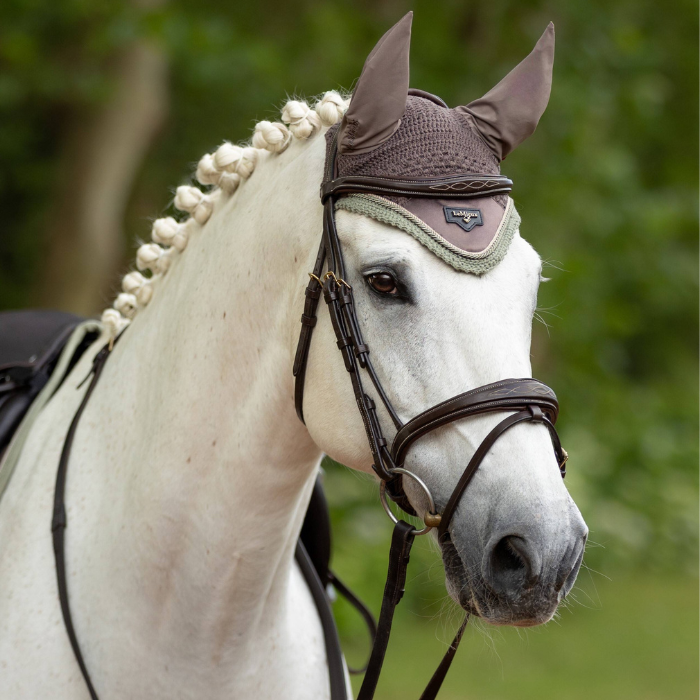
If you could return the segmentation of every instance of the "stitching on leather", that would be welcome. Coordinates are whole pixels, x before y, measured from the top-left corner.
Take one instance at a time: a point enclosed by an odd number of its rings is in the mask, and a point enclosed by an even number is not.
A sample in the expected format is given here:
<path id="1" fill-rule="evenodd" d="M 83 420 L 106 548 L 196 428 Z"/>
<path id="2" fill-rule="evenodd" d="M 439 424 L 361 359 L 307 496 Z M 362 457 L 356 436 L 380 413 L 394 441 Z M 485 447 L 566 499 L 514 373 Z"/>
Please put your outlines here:
<path id="1" fill-rule="evenodd" d="M 437 423 L 437 427 L 441 427 L 455 421 L 452 420 L 441 423 L 440 419 L 437 419 L 425 425 L 421 430 L 421 434 L 417 436 L 409 442 L 409 446 L 414 442 L 424 436 L 427 433 L 432 431 L 427 428 L 429 428 Z M 457 415 L 461 418 L 469 416 L 471 414 L 484 412 L 482 411 L 466 410 L 463 414 L 456 412 L 453 414 L 448 414 L 448 416 Z M 398 449 L 396 451 L 396 459 L 404 447 L 404 446 L 408 440 L 406 437 L 402 442 Z M 515 404 L 512 408 L 509 406 L 503 410 L 511 410 L 516 411 L 513 415 L 517 415 L 517 409 L 518 404 Z M 475 408 L 480 408 L 482 409 L 495 404 L 484 404 Z M 496 403 L 496 407 L 503 407 L 502 403 Z M 531 421 L 533 418 L 524 418 L 523 421 Z M 551 433 L 551 431 L 547 425 L 549 433 Z"/>
<path id="2" fill-rule="evenodd" d="M 416 183 L 429 185 L 430 183 L 439 184 L 449 184 L 449 180 L 460 178 L 470 178 L 475 181 L 492 181 L 501 182 L 505 185 L 509 178 L 502 175 L 484 175 L 476 173 L 465 173 L 452 175 L 442 178 L 421 178 L 413 179 L 372 176 L 366 179 L 375 181 L 378 180 L 401 184 L 416 184 Z M 339 179 L 347 178 L 348 182 L 360 184 L 364 186 L 371 186 L 371 182 L 365 183 L 365 179 L 361 176 L 351 176 L 342 176 Z"/>
<path id="3" fill-rule="evenodd" d="M 436 425 L 440 427 L 456 421 L 450 420 L 443 421 L 444 418 L 452 418 L 452 416 L 466 417 L 472 414 L 483 412 L 476 409 L 483 409 L 491 405 L 495 405 L 502 408 L 505 405 L 500 402 L 492 403 L 480 404 L 447 414 L 441 418 L 435 419 L 421 427 L 419 435 L 414 436 L 416 432 L 413 432 L 403 439 L 396 452 L 397 456 L 407 442 L 409 442 L 409 437 L 411 443 L 423 436 L 428 432 L 431 432 L 430 427 Z M 512 410 L 510 405 L 503 410 Z M 516 411 L 516 403 L 512 409 Z"/>
<path id="4" fill-rule="evenodd" d="M 530 378 L 520 378 L 515 380 L 504 380 L 482 387 L 478 387 L 458 395 L 439 404 L 428 409 L 412 419 L 407 423 L 405 427 L 409 426 L 412 422 L 417 420 L 422 416 L 444 406 L 447 406 L 469 396 L 484 392 L 493 390 L 503 386 L 515 383 L 521 384 L 534 381 L 536 385 L 540 385 L 537 381 Z M 552 391 L 552 398 L 555 398 Z"/>
<path id="5" fill-rule="evenodd" d="M 408 196 L 416 196 L 416 190 L 402 190 L 393 188 L 368 185 L 362 185 L 363 190 L 372 190 L 384 194 L 390 193 L 391 194 Z M 504 187 L 500 189 L 490 190 L 488 194 L 490 196 L 501 194 L 508 194 L 511 190 L 511 188 Z M 434 197 L 437 198 L 442 195 L 447 191 L 441 190 L 433 190 L 438 194 Z M 477 197 L 484 194 L 482 191 L 474 191 L 472 196 Z M 354 194 L 351 192 L 341 192 L 341 194 Z M 330 194 L 336 194 L 337 190 L 333 190 Z M 453 192 L 453 194 L 461 194 L 458 192 Z M 327 194 L 326 196 L 331 196 Z"/>
<path id="6" fill-rule="evenodd" d="M 475 404 L 446 414 L 439 418 L 430 421 L 420 428 L 420 435 L 409 442 L 413 442 L 423 436 L 431 426 L 438 424 L 438 428 L 455 420 L 442 421 L 446 418 L 457 415 L 461 418 L 491 407 L 504 407 L 504 400 Z M 467 392 L 435 406 L 420 414 L 406 424 L 402 430 L 409 427 L 413 422 L 418 420 L 424 415 L 444 406 L 448 406 L 463 398 L 485 391 L 488 391 L 513 382 L 507 380 L 489 385 L 488 388 L 480 387 Z M 405 439 L 404 437 L 394 451 L 392 444 L 392 451 L 397 457 L 413 434 L 415 431 L 410 431 Z M 527 405 L 534 402 L 526 398 L 512 398 L 513 405 Z M 533 380 L 523 378 L 516 380 L 519 385 Z M 556 400 L 553 391 L 549 398 L 552 405 Z M 508 410 L 512 404 L 508 403 Z"/>

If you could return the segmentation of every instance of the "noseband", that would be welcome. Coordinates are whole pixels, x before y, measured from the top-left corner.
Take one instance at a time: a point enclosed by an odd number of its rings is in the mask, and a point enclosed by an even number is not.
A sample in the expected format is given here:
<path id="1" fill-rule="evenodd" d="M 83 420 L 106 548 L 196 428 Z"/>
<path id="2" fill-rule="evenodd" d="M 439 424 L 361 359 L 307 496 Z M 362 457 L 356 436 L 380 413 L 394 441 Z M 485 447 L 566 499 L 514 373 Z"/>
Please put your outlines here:
<path id="1" fill-rule="evenodd" d="M 380 490 L 383 506 L 396 525 L 392 539 L 389 568 L 376 638 L 358 700 L 370 700 L 374 695 L 388 641 L 394 610 L 402 596 L 410 549 L 414 537 L 437 527 L 440 542 L 449 540 L 449 525 L 462 496 L 486 455 L 498 438 L 515 425 L 529 421 L 542 424 L 548 429 L 563 479 L 568 455 L 562 447 L 555 428 L 559 407 L 554 391 L 534 378 L 506 379 L 467 391 L 432 407 L 405 423 L 401 422 L 378 377 L 370 358 L 370 349 L 363 338 L 355 310 L 353 289 L 345 280 L 345 268 L 335 220 L 335 202 L 340 195 L 356 193 L 429 198 L 471 198 L 510 193 L 513 181 L 501 175 L 467 174 L 443 178 L 408 179 L 355 176 L 334 178 L 337 143 L 333 141 L 321 190 L 323 209 L 323 234 L 315 264 L 307 288 L 300 335 L 293 368 L 296 412 L 303 423 L 304 382 L 312 333 L 317 321 L 316 313 L 321 294 L 326 302 L 337 343 L 350 379 L 373 459 L 372 467 L 381 481 Z M 493 412 L 507 412 L 508 416 L 496 425 L 477 448 L 441 513 L 436 507 L 429 489 L 421 479 L 403 467 L 410 446 L 426 434 L 460 419 Z M 427 496 L 429 508 L 424 517 L 425 528 L 418 530 L 393 516 L 386 502 L 386 492 L 407 514 L 416 515 L 403 489 L 403 476 L 414 479 Z M 467 616 L 447 653 L 420 699 L 432 700 L 438 693 L 467 623 Z M 397 430 L 390 447 L 381 429 L 375 401 L 365 392 L 361 370 L 365 371 Z"/>

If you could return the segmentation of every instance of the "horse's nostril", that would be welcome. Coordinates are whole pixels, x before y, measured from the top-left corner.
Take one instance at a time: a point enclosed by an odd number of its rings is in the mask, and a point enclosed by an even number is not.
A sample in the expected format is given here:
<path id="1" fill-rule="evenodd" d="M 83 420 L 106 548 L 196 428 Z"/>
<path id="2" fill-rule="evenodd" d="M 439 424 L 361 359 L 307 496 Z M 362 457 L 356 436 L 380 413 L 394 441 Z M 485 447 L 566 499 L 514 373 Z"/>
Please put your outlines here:
<path id="1" fill-rule="evenodd" d="M 528 545 L 524 539 L 513 534 L 500 539 L 492 549 L 489 559 L 489 577 L 491 586 L 497 593 L 507 593 L 522 589 L 526 585 L 532 585 L 538 577 L 533 574 L 533 568 Z"/>
<path id="2" fill-rule="evenodd" d="M 499 541 L 494 549 L 492 557 L 492 563 L 502 570 L 518 570 L 524 568 L 525 564 L 521 555 L 514 544 L 514 540 L 521 539 L 511 536 L 503 538 Z"/>

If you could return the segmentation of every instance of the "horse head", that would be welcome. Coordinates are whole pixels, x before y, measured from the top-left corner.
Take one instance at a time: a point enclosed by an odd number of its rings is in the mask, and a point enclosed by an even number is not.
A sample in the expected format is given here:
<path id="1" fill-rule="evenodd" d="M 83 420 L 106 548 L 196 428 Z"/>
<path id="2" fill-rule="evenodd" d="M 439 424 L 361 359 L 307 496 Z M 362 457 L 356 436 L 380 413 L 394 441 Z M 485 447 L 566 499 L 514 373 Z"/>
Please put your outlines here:
<path id="1" fill-rule="evenodd" d="M 346 282 L 353 288 L 358 319 L 377 374 L 401 423 L 460 392 L 514 377 L 530 377 L 531 328 L 543 266 L 537 253 L 519 234 L 517 213 L 506 194 L 460 201 L 415 199 L 402 193 L 395 196 L 351 195 L 336 202 L 336 225 L 345 261 Z M 495 624 L 530 625 L 547 622 L 573 585 L 582 560 L 588 530 L 561 478 L 548 430 L 529 421 L 506 433 L 491 447 L 458 505 L 445 536 L 439 538 L 449 593 L 464 609 Z M 329 177 L 369 175 L 384 179 L 446 177 L 462 171 L 498 176 L 500 161 L 534 130 L 549 98 L 554 45 L 553 25 L 549 26 L 531 54 L 488 94 L 466 106 L 449 110 L 439 99 L 408 87 L 409 14 L 383 37 L 368 58 L 343 121 L 326 135 L 329 149 L 336 140 L 338 154 Z M 335 347 L 337 338 L 330 321 L 325 317 L 316 330 L 309 357 L 303 413 L 315 443 L 340 463 L 365 471 L 373 461 L 345 367 Z M 426 483 L 440 511 L 444 508 L 470 459 L 490 431 L 508 414 L 494 413 L 456 421 L 428 433 L 409 448 L 402 465 Z M 428 509 L 428 499 L 415 479 L 402 479 L 411 505 L 422 518 Z M 369 385 L 384 436 L 394 436 L 397 429 L 375 388 Z"/>

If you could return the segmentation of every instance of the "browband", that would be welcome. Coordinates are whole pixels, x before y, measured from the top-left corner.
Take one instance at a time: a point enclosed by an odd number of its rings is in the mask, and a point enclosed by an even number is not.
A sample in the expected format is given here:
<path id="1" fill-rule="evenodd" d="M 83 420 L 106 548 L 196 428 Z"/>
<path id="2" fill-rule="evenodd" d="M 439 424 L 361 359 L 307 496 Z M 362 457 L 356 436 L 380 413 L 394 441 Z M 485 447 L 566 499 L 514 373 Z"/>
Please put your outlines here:
<path id="1" fill-rule="evenodd" d="M 485 175 L 468 173 L 463 175 L 458 175 L 441 178 L 413 179 L 361 176 L 341 176 L 323 183 L 321 187 L 321 199 L 324 204 L 329 197 L 352 193 L 368 193 L 392 196 L 410 197 L 457 198 L 472 198 L 511 193 L 513 183 L 509 178 L 499 175 Z"/>

